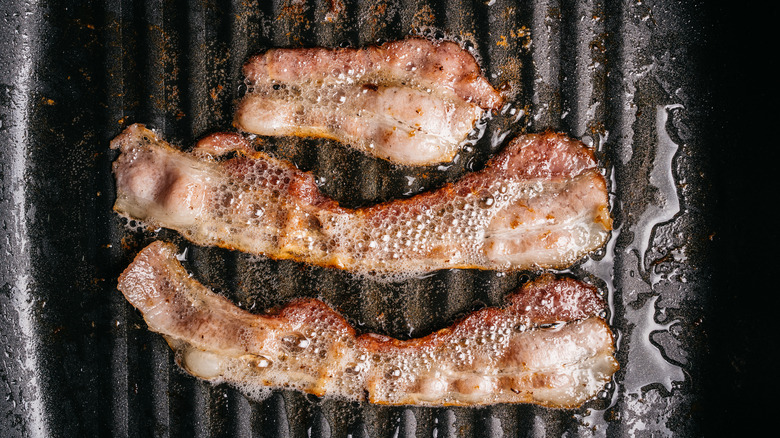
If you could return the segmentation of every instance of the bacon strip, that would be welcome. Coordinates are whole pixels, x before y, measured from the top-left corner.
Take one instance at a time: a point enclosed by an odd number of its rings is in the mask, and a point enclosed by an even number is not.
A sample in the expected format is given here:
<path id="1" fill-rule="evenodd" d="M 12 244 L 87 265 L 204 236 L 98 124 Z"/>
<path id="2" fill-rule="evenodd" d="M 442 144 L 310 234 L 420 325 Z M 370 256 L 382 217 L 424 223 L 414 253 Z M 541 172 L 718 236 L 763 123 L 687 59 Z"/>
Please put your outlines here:
<path id="1" fill-rule="evenodd" d="M 141 311 L 150 329 L 163 335 L 176 353 L 177 362 L 192 375 L 214 382 L 227 382 L 255 395 L 265 387 L 294 389 L 321 396 L 325 395 L 389 405 L 411 404 L 428 406 L 506 403 L 533 403 L 553 407 L 576 407 L 596 395 L 616 370 L 612 332 L 600 316 L 605 304 L 594 288 L 574 280 L 544 275 L 508 297 L 506 307 L 478 310 L 450 327 L 418 339 L 403 341 L 375 334 L 356 335 L 355 330 L 338 314 L 318 299 L 296 300 L 274 314 L 257 315 L 246 312 L 191 278 L 177 260 L 173 244 L 156 241 L 143 250 L 119 278 L 118 287 L 130 303 Z"/>
<path id="2" fill-rule="evenodd" d="M 269 136 L 295 135 L 335 139 L 372 155 L 405 165 L 423 165 L 450 161 L 485 110 L 498 110 L 504 99 L 482 75 L 474 57 L 453 42 L 434 42 L 419 38 L 408 39 L 359 49 L 273 49 L 252 58 L 243 69 L 249 88 L 237 110 L 234 125 L 242 131 Z"/>
<path id="3" fill-rule="evenodd" d="M 312 175 L 300 171 L 289 164 L 253 150 L 239 134 L 216 134 L 202 140 L 192 154 L 180 152 L 140 125 L 133 125 L 111 142 L 111 147 L 122 151 L 114 164 L 117 192 L 115 212 L 154 226 L 175 229 L 196 244 L 219 246 L 280 259 L 289 258 L 309 263 L 363 272 L 414 274 L 448 268 L 509 269 L 564 268 L 605 243 L 611 228 L 606 184 L 589 149 L 579 142 L 558 134 L 528 135 L 516 138 L 481 171 L 468 174 L 457 183 L 410 198 L 355 210 L 343 208 L 320 192 Z M 237 150 L 237 157 L 221 161 L 207 157 L 211 154 L 220 154 Z"/>

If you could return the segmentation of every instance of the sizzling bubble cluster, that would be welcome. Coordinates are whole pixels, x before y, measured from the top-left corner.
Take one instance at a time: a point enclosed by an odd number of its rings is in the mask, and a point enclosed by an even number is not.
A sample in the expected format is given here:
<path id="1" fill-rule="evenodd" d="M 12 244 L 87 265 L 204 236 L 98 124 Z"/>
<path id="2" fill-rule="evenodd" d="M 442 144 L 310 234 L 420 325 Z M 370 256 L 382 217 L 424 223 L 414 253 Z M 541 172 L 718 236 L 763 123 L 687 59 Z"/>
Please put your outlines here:
<path id="1" fill-rule="evenodd" d="M 244 68 L 247 90 L 236 112 L 236 126 L 243 131 L 263 135 L 293 135 L 332 138 L 375 156 L 405 165 L 419 165 L 449 162 L 486 109 L 500 109 L 503 98 L 482 75 L 473 56 L 456 44 L 449 42 L 433 42 L 419 37 L 377 47 L 335 50 L 319 49 L 276 49 L 254 57 Z"/>
<path id="2" fill-rule="evenodd" d="M 216 382 L 230 382 L 252 396 L 263 397 L 266 387 L 295 389 L 320 396 L 325 395 L 361 400 L 367 395 L 370 401 L 384 404 L 463 405 L 508 402 L 532 402 L 562 407 L 576 405 L 595 395 L 616 369 L 612 336 L 607 323 L 596 314 L 604 308 L 592 289 L 549 279 L 524 289 L 523 294 L 514 295 L 505 309 L 490 308 L 477 311 L 450 327 L 423 338 L 401 341 L 379 335 L 366 334 L 357 336 L 353 328 L 335 311 L 320 300 L 298 300 L 272 314 L 256 315 L 244 311 L 199 283 L 186 272 L 176 257 L 175 246 L 155 241 L 140 253 L 119 279 L 118 287 L 129 301 L 141 310 L 150 328 L 164 335 L 182 367 L 193 375 Z M 555 311 L 543 298 L 556 289 L 578 296 L 572 302 L 592 303 L 573 309 L 568 304 Z"/>
<path id="3" fill-rule="evenodd" d="M 116 163 L 118 193 L 116 211 L 154 225 L 176 229 L 196 244 L 216 245 L 275 258 L 289 258 L 320 265 L 338 267 L 362 274 L 378 274 L 386 277 L 411 276 L 435 270 L 453 268 L 512 269 L 554 268 L 568 265 L 605 243 L 610 229 L 606 185 L 603 176 L 587 161 L 578 175 L 554 178 L 546 175 L 574 165 L 578 148 L 557 137 L 552 138 L 569 156 L 549 146 L 546 137 L 517 138 L 496 160 L 498 164 L 468 175 L 456 183 L 410 198 L 354 210 L 343 208 L 320 192 L 313 177 L 288 164 L 259 153 L 218 161 L 204 159 L 174 151 L 163 142 L 122 145 L 124 153 Z M 544 153 L 564 156 L 551 164 L 545 157 Z M 523 152 L 527 145 L 535 146 L 542 151 Z"/>
<path id="4" fill-rule="evenodd" d="M 548 393 L 577 400 L 590 397 L 614 370 L 614 362 L 608 354 L 611 340 L 605 325 L 592 320 L 549 328 L 536 327 L 518 331 L 520 317 L 508 314 L 497 320 L 478 320 L 475 326 L 452 334 L 395 344 L 387 338 L 369 335 L 356 338 L 348 331 L 341 331 L 330 311 L 313 311 L 305 326 L 291 326 L 297 330 L 275 333 L 279 343 L 268 343 L 262 353 L 245 354 L 235 357 L 202 350 L 183 343 L 178 354 L 182 367 L 196 376 L 218 382 L 230 382 L 252 397 L 264 397 L 268 386 L 289 388 L 321 395 L 360 399 L 366 389 L 372 401 L 389 404 L 485 404 L 509 401 L 543 401 Z M 546 362 L 551 355 L 553 363 Z M 564 362 L 567 368 L 558 368 Z"/>

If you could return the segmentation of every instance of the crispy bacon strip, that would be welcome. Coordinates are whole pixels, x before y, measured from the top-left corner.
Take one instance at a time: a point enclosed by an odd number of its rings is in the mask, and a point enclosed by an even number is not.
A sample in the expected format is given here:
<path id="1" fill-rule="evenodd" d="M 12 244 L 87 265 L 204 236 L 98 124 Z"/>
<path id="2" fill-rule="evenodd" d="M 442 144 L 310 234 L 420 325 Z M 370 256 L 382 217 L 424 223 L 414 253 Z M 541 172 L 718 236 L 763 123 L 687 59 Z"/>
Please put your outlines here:
<path id="1" fill-rule="evenodd" d="M 406 165 L 422 165 L 450 161 L 485 110 L 499 110 L 504 99 L 482 75 L 474 57 L 453 42 L 434 42 L 419 38 L 408 39 L 359 49 L 273 49 L 252 58 L 243 69 L 249 89 L 236 111 L 235 126 L 243 131 L 268 136 L 292 135 L 331 138 L 378 157 Z"/>
<path id="2" fill-rule="evenodd" d="M 468 174 L 457 183 L 410 198 L 355 210 L 343 208 L 320 192 L 312 175 L 300 171 L 289 164 L 253 150 L 239 134 L 218 134 L 202 139 L 192 154 L 180 152 L 140 125 L 132 125 L 110 144 L 122 152 L 114 164 L 117 192 L 115 212 L 151 225 L 175 229 L 196 244 L 219 246 L 281 259 L 290 258 L 313 264 L 337 267 L 358 272 L 398 273 L 408 275 L 446 268 L 515 269 L 566 267 L 605 242 L 611 228 L 605 179 L 599 172 L 590 150 L 580 143 L 558 134 L 528 135 L 515 139 L 481 171 Z M 237 157 L 221 161 L 203 157 L 237 150 Z"/>
<path id="3" fill-rule="evenodd" d="M 298 299 L 274 314 L 257 315 L 244 311 L 190 277 L 178 261 L 172 244 L 156 241 L 143 250 L 119 278 L 118 287 L 130 303 L 141 311 L 150 329 L 163 335 L 176 353 L 177 362 L 192 375 L 215 382 L 227 382 L 255 395 L 260 387 L 291 388 L 320 396 L 327 395 L 370 402 L 391 405 L 410 404 L 430 406 L 506 403 L 533 403 L 553 407 L 576 407 L 594 396 L 617 370 L 612 333 L 600 315 L 605 305 L 595 288 L 574 280 L 544 275 L 508 297 L 505 308 L 488 308 L 475 312 L 450 327 L 418 339 L 403 341 L 376 334 L 357 335 L 344 318 L 318 299 Z"/>

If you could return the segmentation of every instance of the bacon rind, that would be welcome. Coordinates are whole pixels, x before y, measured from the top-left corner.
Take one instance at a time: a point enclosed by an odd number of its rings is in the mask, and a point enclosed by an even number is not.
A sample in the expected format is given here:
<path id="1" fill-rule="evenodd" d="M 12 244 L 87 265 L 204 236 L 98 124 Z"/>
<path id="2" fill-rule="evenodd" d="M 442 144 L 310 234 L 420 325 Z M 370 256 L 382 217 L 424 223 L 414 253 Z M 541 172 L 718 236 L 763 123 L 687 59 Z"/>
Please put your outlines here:
<path id="1" fill-rule="evenodd" d="M 507 297 L 506 307 L 478 310 L 447 328 L 418 339 L 403 341 L 380 335 L 356 333 L 343 317 L 317 299 L 298 299 L 273 314 L 257 315 L 244 311 L 190 277 L 177 259 L 175 245 L 158 241 L 141 251 L 120 277 L 117 286 L 129 302 L 141 311 L 150 329 L 163 335 L 174 350 L 181 366 L 193 375 L 215 382 L 228 382 L 251 394 L 264 387 L 296 389 L 317 395 L 361 400 L 390 405 L 412 404 L 425 406 L 529 403 L 568 408 L 578 406 L 594 396 L 617 370 L 612 333 L 601 316 L 605 305 L 595 288 L 571 279 L 558 279 L 546 274 Z"/>
<path id="2" fill-rule="evenodd" d="M 503 96 L 483 77 L 474 57 L 454 42 L 410 38 L 360 49 L 344 48 L 331 49 L 317 48 L 273 49 L 251 58 L 243 68 L 249 89 L 237 107 L 234 124 L 240 131 L 269 136 L 289 135 L 335 139 L 371 155 L 405 165 L 426 165 L 450 161 L 485 110 L 497 110 L 503 105 Z"/>
<path id="3" fill-rule="evenodd" d="M 566 267 L 604 244 L 611 228 L 606 182 L 597 167 L 591 151 L 579 142 L 558 134 L 524 135 L 513 140 L 480 171 L 470 173 L 457 182 L 417 196 L 353 210 L 342 207 L 321 193 L 312 175 L 259 152 L 250 152 L 238 134 L 224 134 L 204 139 L 193 154 L 180 153 L 141 125 L 133 125 L 111 142 L 112 147 L 123 151 L 113 165 L 117 183 L 117 199 L 114 208 L 118 213 L 151 225 L 175 229 L 196 244 L 220 246 L 279 259 L 289 259 L 359 272 L 410 275 L 439 269 L 464 268 L 504 270 Z M 239 152 L 235 158 L 219 161 L 207 156 L 223 154 L 229 149 Z"/>

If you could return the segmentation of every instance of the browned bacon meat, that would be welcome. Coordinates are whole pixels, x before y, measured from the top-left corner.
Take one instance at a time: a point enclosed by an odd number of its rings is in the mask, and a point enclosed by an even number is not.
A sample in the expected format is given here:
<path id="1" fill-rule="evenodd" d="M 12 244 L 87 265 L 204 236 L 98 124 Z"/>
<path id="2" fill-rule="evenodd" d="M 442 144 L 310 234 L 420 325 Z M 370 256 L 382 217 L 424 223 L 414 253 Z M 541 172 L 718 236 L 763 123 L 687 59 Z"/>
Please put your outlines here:
<path id="1" fill-rule="evenodd" d="M 457 183 L 410 198 L 355 210 L 343 208 L 320 192 L 312 176 L 284 162 L 252 150 L 239 134 L 217 134 L 203 139 L 192 154 L 180 152 L 140 125 L 132 125 L 111 143 L 122 152 L 114 164 L 117 192 L 115 212 L 147 223 L 176 230 L 198 245 L 216 245 L 251 253 L 364 272 L 412 274 L 447 268 L 513 269 L 566 267 L 605 242 L 611 226 L 605 178 L 599 173 L 591 152 L 579 142 L 557 134 L 527 135 L 515 139 L 481 171 L 469 174 Z M 239 152 L 235 158 L 220 161 L 207 156 L 233 150 Z"/>
<path id="2" fill-rule="evenodd" d="M 378 157 L 405 165 L 421 165 L 450 161 L 485 110 L 501 108 L 503 98 L 481 74 L 479 66 L 469 53 L 453 42 L 434 42 L 417 37 L 359 49 L 274 49 L 252 58 L 243 68 L 249 88 L 236 113 L 235 126 L 243 131 L 268 136 L 292 135 L 331 138 Z"/>
<path id="3" fill-rule="evenodd" d="M 119 278 L 118 288 L 132 305 L 141 311 L 150 329 L 163 335 L 176 353 L 177 362 L 192 375 L 215 382 L 227 382 L 253 395 L 268 387 L 296 389 L 321 396 L 326 395 L 383 404 L 448 405 L 477 405 L 499 403 L 535 403 L 552 407 L 575 407 L 592 398 L 617 371 L 611 330 L 600 316 L 605 304 L 593 287 L 571 279 L 557 279 L 547 274 L 508 297 L 505 308 L 487 308 L 473 313 L 450 327 L 422 338 L 403 341 L 375 334 L 360 335 L 338 314 L 318 299 L 300 299 L 272 314 L 258 315 L 244 311 L 191 278 L 176 258 L 174 245 L 157 241 L 145 248 Z"/>

